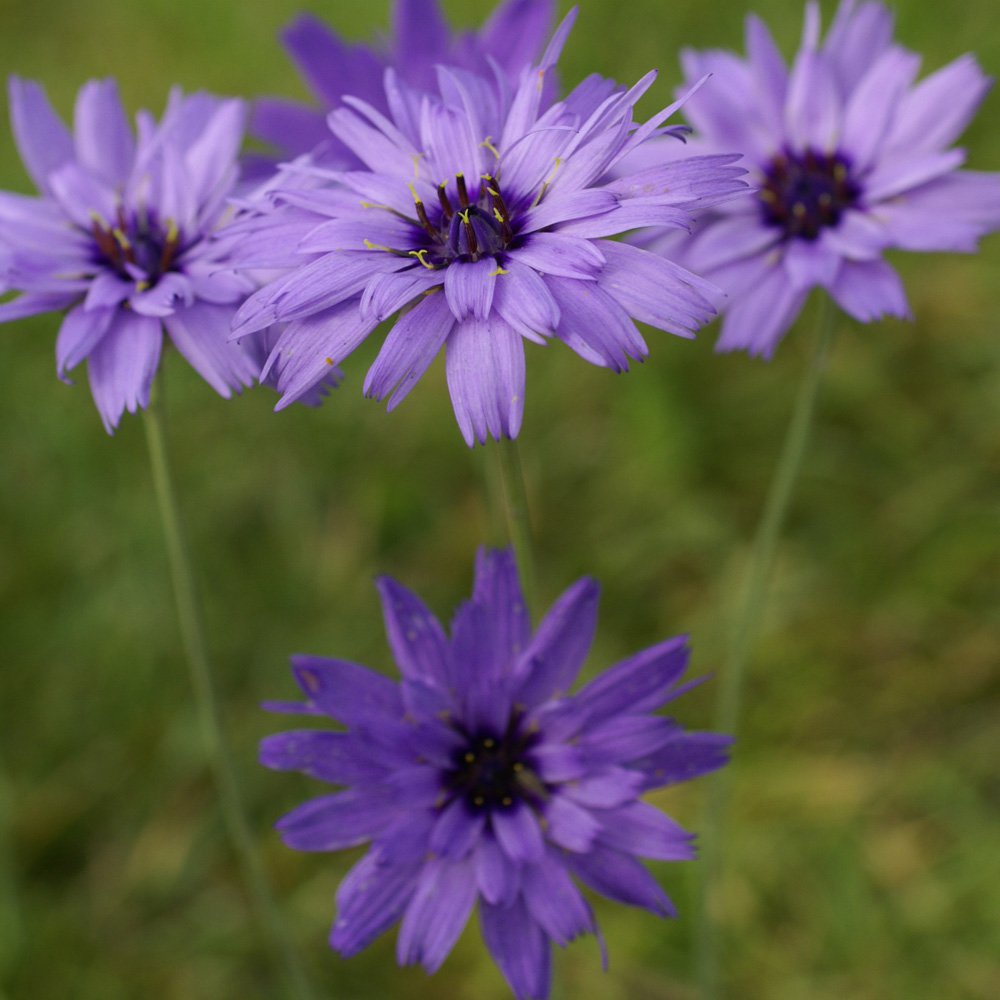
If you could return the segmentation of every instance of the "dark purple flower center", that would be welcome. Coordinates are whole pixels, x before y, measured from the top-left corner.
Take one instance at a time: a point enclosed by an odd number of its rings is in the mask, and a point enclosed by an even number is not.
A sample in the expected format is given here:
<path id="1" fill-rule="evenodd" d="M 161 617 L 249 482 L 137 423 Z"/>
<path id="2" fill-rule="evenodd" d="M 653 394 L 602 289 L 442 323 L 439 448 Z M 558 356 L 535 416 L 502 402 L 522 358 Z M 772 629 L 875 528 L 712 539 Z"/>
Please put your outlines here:
<path id="1" fill-rule="evenodd" d="M 490 175 L 484 175 L 475 199 L 471 197 L 463 175 L 456 176 L 458 205 L 454 205 L 444 182 L 438 186 L 438 204 L 429 212 L 419 197 L 415 196 L 416 221 L 428 238 L 421 247 L 404 252 L 415 257 L 425 266 L 434 270 L 445 267 L 456 260 L 472 262 L 500 253 L 509 247 L 514 237 L 510 214 L 496 179 Z"/>
<path id="2" fill-rule="evenodd" d="M 171 223 L 164 229 L 154 216 L 149 215 L 144 218 L 128 218 L 119 210 L 117 225 L 109 226 L 95 216 L 90 231 L 94 241 L 97 263 L 102 267 L 111 269 L 126 281 L 135 281 L 152 288 L 165 273 L 172 269 L 181 245 L 181 236 L 176 226 Z"/>
<path id="3" fill-rule="evenodd" d="M 861 192 L 860 187 L 852 177 L 850 161 L 839 153 L 828 154 L 808 149 L 802 154 L 787 150 L 777 155 L 765 170 L 764 179 L 758 195 L 765 224 L 782 230 L 783 239 L 816 240 L 824 227 L 837 226 L 844 210 L 857 205 Z"/>
<path id="4" fill-rule="evenodd" d="M 467 737 L 466 744 L 452 755 L 452 768 L 445 773 L 444 782 L 447 789 L 455 796 L 462 796 L 473 811 L 507 809 L 524 800 L 536 801 L 545 790 L 533 769 L 530 752 L 537 739 L 534 735 L 524 733 L 515 717 L 503 735 L 482 731 Z"/>

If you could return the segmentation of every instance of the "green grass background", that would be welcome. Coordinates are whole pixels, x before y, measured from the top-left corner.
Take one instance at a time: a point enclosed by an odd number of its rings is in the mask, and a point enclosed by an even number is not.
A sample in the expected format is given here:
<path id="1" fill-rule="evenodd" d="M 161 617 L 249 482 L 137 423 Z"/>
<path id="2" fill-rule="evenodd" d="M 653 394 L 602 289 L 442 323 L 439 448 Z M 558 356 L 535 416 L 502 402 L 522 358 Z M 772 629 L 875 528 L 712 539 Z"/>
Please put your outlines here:
<path id="1" fill-rule="evenodd" d="M 745 724 L 732 766 L 734 791 L 726 880 L 713 908 L 726 936 L 726 996 L 745 1000 L 942 1000 L 1000 997 L 1000 725 L 997 666 L 1000 655 L 1000 238 L 989 238 L 979 257 L 899 256 L 917 321 L 858 326 L 841 319 L 807 460 L 784 539 L 747 691 Z M 127 416 L 115 438 L 104 435 L 81 371 L 74 389 L 54 378 L 55 317 L 41 317 L 0 331 L 0 746 L 0 977 L 9 998 L 216 1000 L 278 998 L 205 767 L 176 627 L 140 418 Z M 439 362 L 395 415 L 360 396 L 372 343 L 346 363 L 347 383 L 320 409 L 273 413 L 266 389 L 223 402 L 174 355 L 165 361 L 172 436 L 240 778 L 281 907 L 324 998 L 502 998 L 508 993 L 472 930 L 435 978 L 395 967 L 392 934 L 346 963 L 325 948 L 334 887 L 355 855 L 304 855 L 285 850 L 270 827 L 279 814 L 322 787 L 308 779 L 264 771 L 255 762 L 257 740 L 285 723 L 258 710 L 260 699 L 292 696 L 286 656 L 294 651 L 334 654 L 392 670 L 371 578 L 386 571 L 415 588 L 445 617 L 469 589 L 475 546 L 498 538 L 486 494 L 493 449 L 466 449 L 452 418 Z M 714 327 L 692 344 L 649 330 L 650 360 L 622 378 L 587 365 L 562 346 L 528 347 L 528 394 L 521 444 L 537 537 L 540 591 L 545 604 L 585 572 L 601 579 L 605 593 L 589 673 L 669 634 L 691 632 L 697 675 L 716 669 L 753 529 L 810 345 L 809 311 L 770 363 L 713 354 Z M 324 15 L 350 38 L 386 28 L 388 4 L 247 0 L 1 0 L 0 69 L 43 80 L 64 115 L 84 79 L 115 74 L 129 106 L 160 109 L 169 84 L 236 94 L 305 95 L 274 35 L 301 5 Z M 570 84 L 592 69 L 630 82 L 653 65 L 663 72 L 647 111 L 666 101 L 677 81 L 681 45 L 742 48 L 742 5 L 716 0 L 586 0 L 562 66 Z M 593 942 L 578 943 L 555 959 L 560 999 L 695 998 L 692 865 L 656 866 L 682 910 L 677 923 L 598 904 L 613 962 L 605 977 Z M 992 0 L 969 0 L 951 11 L 916 1 L 898 4 L 898 36 L 934 69 L 969 49 L 1000 72 L 1000 42 Z M 966 138 L 972 167 L 1000 168 L 1000 95 L 990 95 Z M 801 26 L 799 3 L 771 0 L 755 4 L 789 53 Z M 658 801 L 687 826 L 698 826 L 705 782 L 664 793 Z M 27 192 L 29 186 L 6 128 L 0 134 L 0 186 Z M 679 718 L 696 728 L 711 725 L 712 683 L 679 704 Z M 458 24 L 476 22 L 475 4 L 445 3 Z"/>

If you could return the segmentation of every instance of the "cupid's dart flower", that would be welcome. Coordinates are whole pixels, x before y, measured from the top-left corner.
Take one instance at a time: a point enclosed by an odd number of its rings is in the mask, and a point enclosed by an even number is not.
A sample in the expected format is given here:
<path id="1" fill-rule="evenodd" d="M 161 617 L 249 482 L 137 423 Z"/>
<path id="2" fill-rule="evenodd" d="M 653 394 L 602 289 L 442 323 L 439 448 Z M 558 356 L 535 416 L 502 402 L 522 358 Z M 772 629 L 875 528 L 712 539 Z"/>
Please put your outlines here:
<path id="1" fill-rule="evenodd" d="M 441 966 L 477 905 L 485 943 L 518 998 L 547 998 L 550 986 L 550 942 L 564 945 L 583 933 L 598 933 L 595 918 L 577 883 L 617 901 L 665 916 L 675 916 L 674 906 L 639 859 L 686 860 L 694 857 L 692 836 L 641 797 L 652 789 L 692 779 L 725 764 L 730 738 L 712 733 L 685 731 L 675 720 L 653 713 L 692 686 L 678 684 L 689 658 L 684 638 L 670 639 L 625 659 L 570 696 L 595 630 L 598 585 L 586 578 L 569 588 L 532 632 L 511 551 L 479 552 L 472 598 L 459 608 L 449 635 L 416 596 L 388 577 L 379 581 L 388 638 L 403 679 L 398 684 L 355 663 L 307 656 L 293 657 L 293 672 L 308 701 L 267 707 L 334 718 L 347 731 L 309 730 L 272 735 L 261 743 L 261 762 L 274 769 L 300 771 L 346 789 L 311 800 L 279 820 L 278 829 L 290 848 L 327 852 L 368 843 L 372 846 L 341 883 L 330 943 L 342 955 L 353 956 L 399 920 L 397 955 L 400 964 L 421 963 L 429 973 Z"/>
<path id="2" fill-rule="evenodd" d="M 883 4 L 842 0 L 833 24 L 821 43 L 818 5 L 808 4 L 802 45 L 789 71 L 764 24 L 752 15 L 747 22 L 747 59 L 722 51 L 684 52 L 682 62 L 689 81 L 711 71 L 714 79 L 684 106 L 697 133 L 692 145 L 703 152 L 742 149 L 757 198 L 724 204 L 704 217 L 691 238 L 662 240 L 660 248 L 718 283 L 729 295 L 718 350 L 742 349 L 768 358 L 800 311 L 811 288 L 822 288 L 852 317 L 866 323 L 883 315 L 908 316 L 908 303 L 898 274 L 884 259 L 885 250 L 973 252 L 981 236 L 1000 227 L 1000 174 L 964 171 L 965 151 L 953 146 L 991 85 L 971 56 L 962 57 L 915 84 L 921 58 L 892 42 L 892 14 Z"/>
<path id="3" fill-rule="evenodd" d="M 437 65 L 450 65 L 473 71 L 490 65 L 514 87 L 522 69 L 537 59 L 550 32 L 554 14 L 554 0 L 506 0 L 498 6 L 479 32 L 452 32 L 436 0 L 394 0 L 391 34 L 385 52 L 367 46 L 346 44 L 314 15 L 302 14 L 282 32 L 283 44 L 324 111 L 279 98 L 254 101 L 250 131 L 289 158 L 312 152 L 325 164 L 358 165 L 351 150 L 332 135 L 326 125 L 326 112 L 339 106 L 345 93 L 361 98 L 386 115 L 389 111 L 383 86 L 384 69 L 391 66 L 405 86 L 424 91 L 435 90 Z"/>
<path id="4" fill-rule="evenodd" d="M 0 305 L 0 322 L 41 313 L 65 311 L 55 349 L 59 377 L 86 359 L 91 390 L 106 429 L 112 433 L 125 409 L 145 408 L 160 357 L 164 328 L 175 347 L 211 386 L 224 397 L 252 383 L 260 367 L 228 337 L 234 311 L 255 285 L 226 268 L 209 238 L 227 213 L 226 201 L 238 179 L 237 159 L 243 135 L 245 108 L 241 101 L 173 91 L 160 123 L 145 111 L 137 115 L 137 136 L 128 125 L 114 80 L 89 81 L 77 96 L 73 136 L 52 109 L 40 84 L 11 77 L 10 104 L 15 139 L 25 165 L 41 193 L 37 198 L 0 191 L 0 287 L 23 294 Z"/>
<path id="5" fill-rule="evenodd" d="M 251 297 L 238 314 L 233 336 L 240 337 L 279 322 L 287 324 L 264 369 L 268 378 L 275 369 L 283 407 L 307 392 L 387 318 L 402 310 L 365 380 L 365 394 L 398 406 L 441 349 L 445 349 L 447 381 L 458 423 L 468 444 L 517 435 L 522 419 L 525 377 L 524 338 L 541 343 L 554 335 L 591 363 L 622 372 L 648 352 L 634 319 L 686 338 L 714 315 L 718 288 L 658 255 L 607 238 L 643 227 L 688 227 L 697 212 L 746 190 L 734 154 L 682 159 L 622 174 L 621 165 L 662 127 L 678 105 L 671 105 L 640 126 L 633 121 L 633 106 L 656 77 L 651 73 L 629 90 L 607 92 L 606 81 L 589 78 L 563 101 L 543 107 L 543 87 L 572 23 L 572 14 L 559 29 L 538 67 L 524 72 L 513 96 L 472 74 L 442 67 L 438 98 L 407 91 L 390 71 L 386 83 L 391 119 L 360 99 L 329 115 L 330 129 L 366 165 L 364 170 L 328 172 L 326 187 L 275 192 L 272 215 L 245 221 L 229 239 L 236 264 L 287 267 L 297 255 L 301 263 Z"/>

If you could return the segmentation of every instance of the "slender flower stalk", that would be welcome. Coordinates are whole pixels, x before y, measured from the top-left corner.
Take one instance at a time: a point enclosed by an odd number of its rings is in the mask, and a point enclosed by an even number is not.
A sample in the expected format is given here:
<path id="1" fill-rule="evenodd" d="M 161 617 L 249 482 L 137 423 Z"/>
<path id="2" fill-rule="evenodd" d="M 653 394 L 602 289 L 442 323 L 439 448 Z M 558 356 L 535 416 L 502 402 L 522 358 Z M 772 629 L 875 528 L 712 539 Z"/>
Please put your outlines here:
<path id="1" fill-rule="evenodd" d="M 0 760 L 0 1000 L 4 1000 L 3 984 L 8 968 L 13 962 L 23 935 L 23 928 L 17 889 L 17 868 L 13 842 L 14 792 L 5 767 L 5 761 Z"/>
<path id="2" fill-rule="evenodd" d="M 516 554 L 526 604 L 530 612 L 535 607 L 536 591 L 536 576 L 530 510 L 518 445 L 515 439 L 506 439 L 499 441 L 496 448 L 503 498 L 503 507 L 508 537 Z"/>
<path id="3" fill-rule="evenodd" d="M 768 590 L 777 548 L 809 435 L 833 331 L 833 307 L 826 297 L 820 300 L 815 348 L 801 383 L 780 456 L 755 533 L 750 559 L 732 626 L 727 654 L 718 684 L 715 725 L 735 737 L 739 728 L 740 708 L 748 663 L 765 614 Z M 702 883 L 699 918 L 698 959 L 702 1000 L 711 1000 L 719 995 L 721 967 L 719 935 L 711 910 L 713 893 L 720 882 L 723 868 L 723 835 L 728 825 L 726 815 L 729 793 L 729 775 L 727 771 L 716 776 L 709 789 L 704 820 Z"/>
<path id="4" fill-rule="evenodd" d="M 287 996 L 300 1000 L 311 1000 L 312 994 L 295 951 L 279 917 L 266 876 L 247 821 L 231 752 L 225 733 L 217 698 L 190 552 L 177 498 L 168 452 L 162 377 L 154 386 L 144 416 L 154 486 L 161 515 L 182 641 L 190 670 L 199 720 L 205 747 L 215 778 L 227 830 L 242 867 L 246 882 L 276 965 L 281 967 L 287 983 Z"/>

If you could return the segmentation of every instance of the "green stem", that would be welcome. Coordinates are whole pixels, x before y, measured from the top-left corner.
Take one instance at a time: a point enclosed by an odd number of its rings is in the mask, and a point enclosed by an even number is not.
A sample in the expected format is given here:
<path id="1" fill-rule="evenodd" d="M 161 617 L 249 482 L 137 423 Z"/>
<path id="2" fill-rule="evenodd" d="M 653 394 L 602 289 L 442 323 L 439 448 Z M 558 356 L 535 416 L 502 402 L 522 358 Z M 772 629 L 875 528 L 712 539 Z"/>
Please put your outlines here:
<path id="1" fill-rule="evenodd" d="M 3 982 L 16 960 L 18 951 L 23 940 L 23 930 L 17 890 L 17 872 L 13 836 L 14 814 L 14 792 L 4 770 L 0 766 L 0 1000 L 6 997 L 3 987 Z"/>
<path id="2" fill-rule="evenodd" d="M 529 511 L 522 467 L 516 441 L 512 439 L 502 439 L 493 446 L 498 458 L 503 498 L 503 505 L 509 539 L 515 550 L 523 592 L 529 611 L 535 607 L 535 571 Z"/>
<path id="3" fill-rule="evenodd" d="M 154 387 L 149 406 L 145 412 L 145 426 L 154 484 L 162 520 L 182 640 L 189 666 L 204 744 L 214 774 L 226 827 L 241 864 L 257 914 L 276 965 L 281 967 L 287 983 L 287 996 L 307 1000 L 313 995 L 274 902 L 271 890 L 249 828 L 230 749 L 222 723 L 189 550 L 178 503 L 167 448 L 161 378 Z"/>
<path id="4" fill-rule="evenodd" d="M 748 659 L 762 624 L 773 563 L 792 492 L 803 458 L 832 336 L 833 307 L 825 295 L 821 301 L 815 349 L 799 390 L 778 463 L 754 537 L 750 560 L 732 627 L 727 654 L 719 677 L 715 722 L 715 730 L 737 737 L 741 703 Z M 715 1000 L 720 994 L 722 968 L 720 934 L 712 913 L 713 896 L 718 892 L 724 867 L 723 845 L 730 788 L 730 768 L 725 768 L 714 776 L 708 790 L 701 840 L 701 889 L 699 902 L 698 961 L 702 1000 Z"/>

